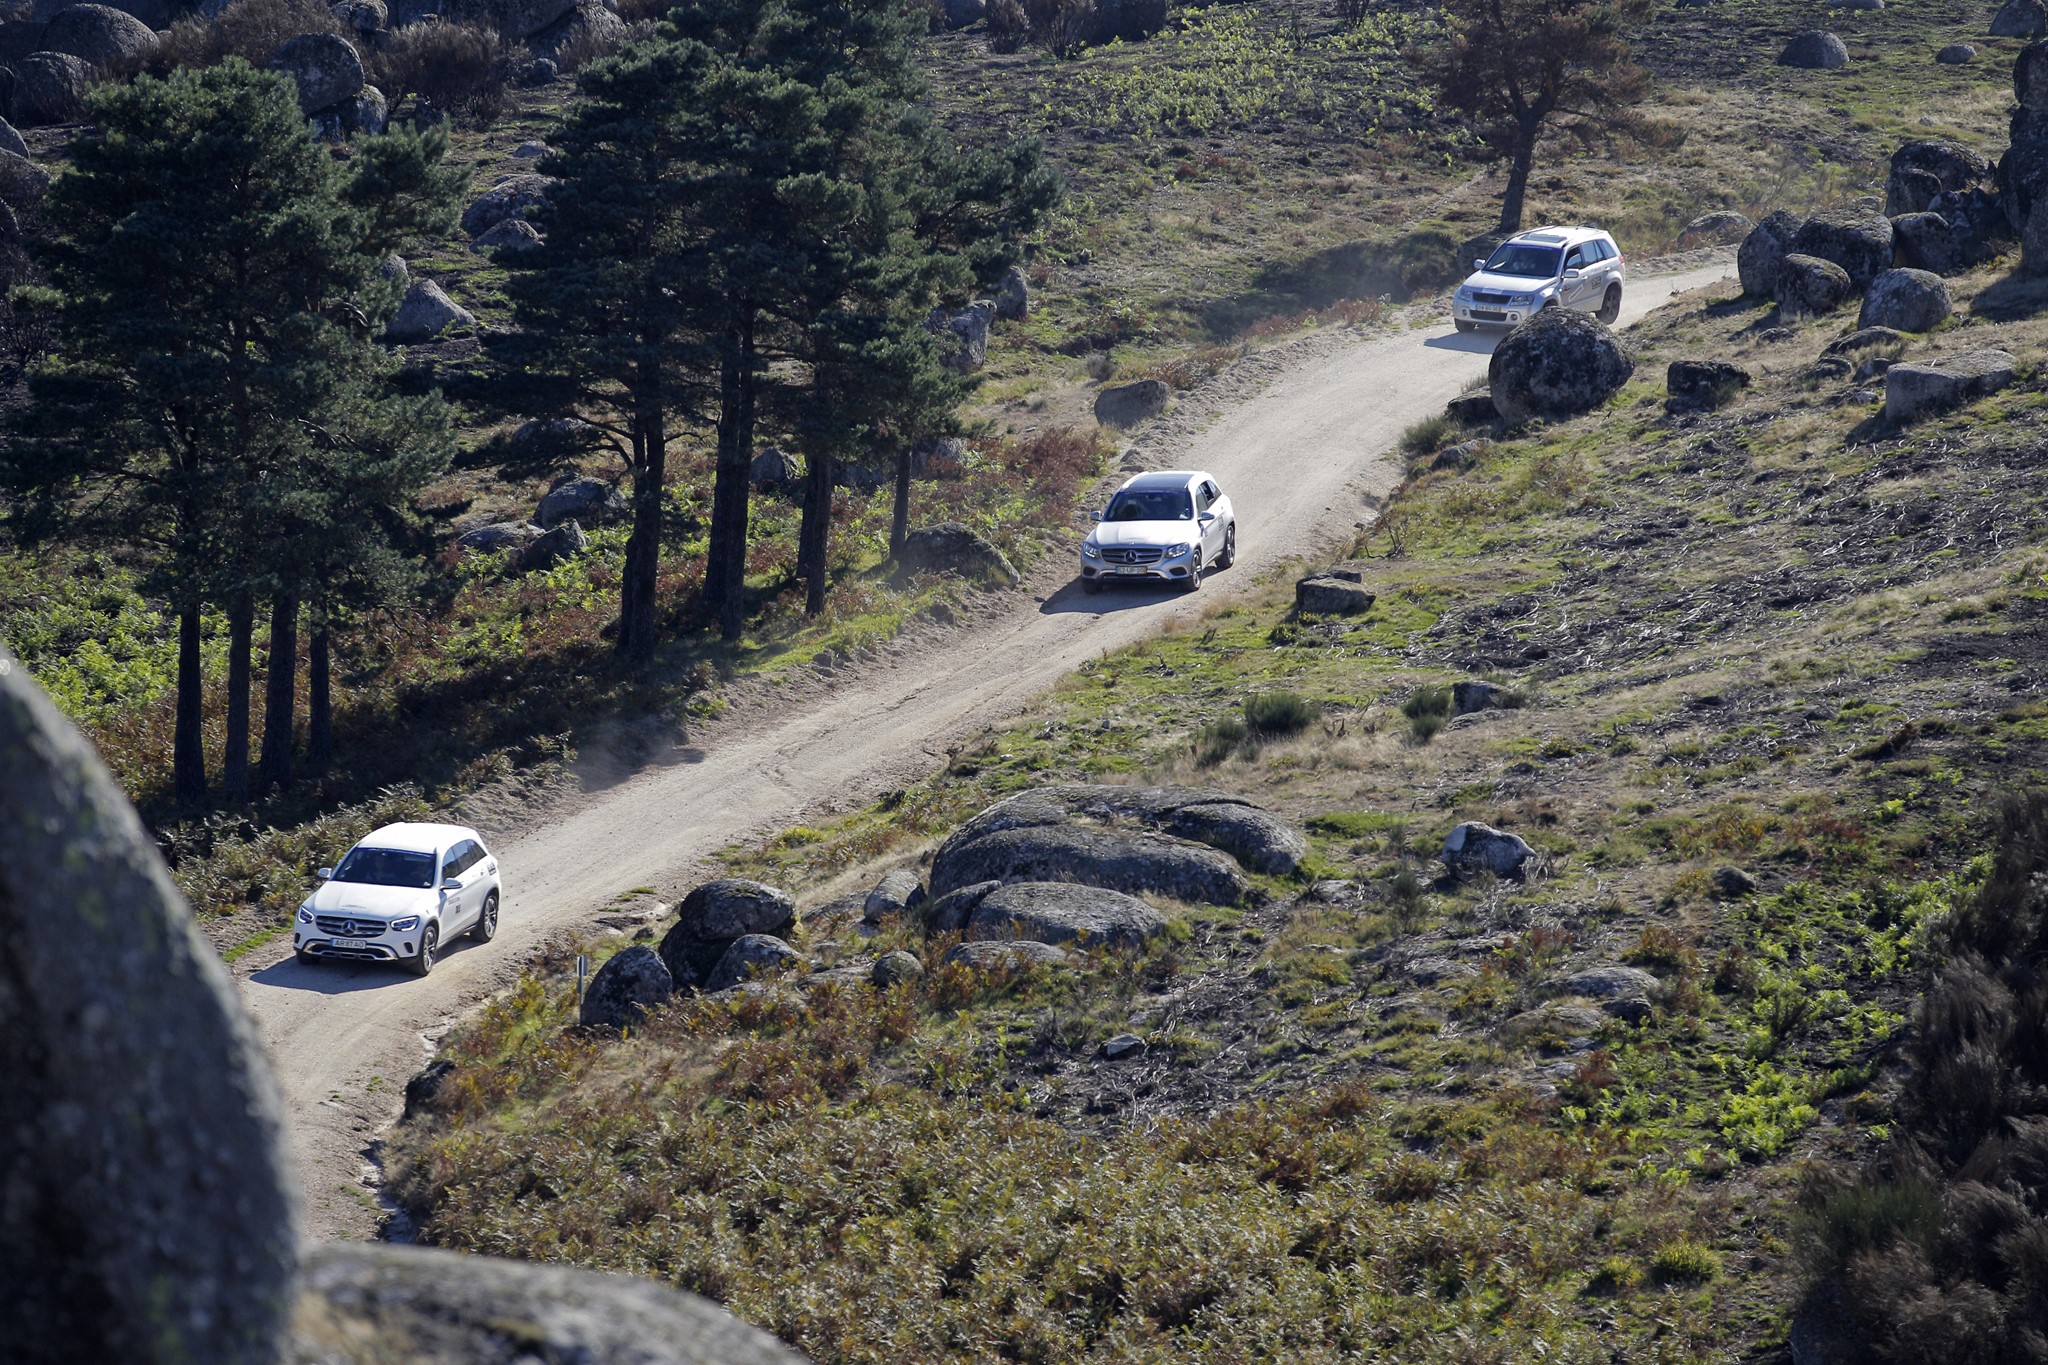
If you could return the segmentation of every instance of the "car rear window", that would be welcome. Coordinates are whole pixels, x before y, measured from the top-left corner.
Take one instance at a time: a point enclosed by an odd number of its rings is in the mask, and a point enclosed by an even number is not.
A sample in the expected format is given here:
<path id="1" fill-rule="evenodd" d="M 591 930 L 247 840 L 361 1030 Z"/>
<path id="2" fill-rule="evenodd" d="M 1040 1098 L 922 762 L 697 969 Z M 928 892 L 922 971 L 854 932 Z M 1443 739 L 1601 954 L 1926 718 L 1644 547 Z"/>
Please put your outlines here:
<path id="1" fill-rule="evenodd" d="M 1484 268 L 1489 272 L 1517 276 L 1537 278 L 1549 278 L 1559 273 L 1560 249 L 1510 242 L 1497 249 Z"/>
<path id="2" fill-rule="evenodd" d="M 339 882 L 424 889 L 434 887 L 435 857 L 428 853 L 358 847 L 350 851 L 336 868 L 333 879 Z"/>
<path id="3" fill-rule="evenodd" d="M 1123 521 L 1192 520 L 1194 513 L 1191 499 L 1186 489 L 1125 489 L 1114 497 L 1105 515 L 1105 521 Z"/>

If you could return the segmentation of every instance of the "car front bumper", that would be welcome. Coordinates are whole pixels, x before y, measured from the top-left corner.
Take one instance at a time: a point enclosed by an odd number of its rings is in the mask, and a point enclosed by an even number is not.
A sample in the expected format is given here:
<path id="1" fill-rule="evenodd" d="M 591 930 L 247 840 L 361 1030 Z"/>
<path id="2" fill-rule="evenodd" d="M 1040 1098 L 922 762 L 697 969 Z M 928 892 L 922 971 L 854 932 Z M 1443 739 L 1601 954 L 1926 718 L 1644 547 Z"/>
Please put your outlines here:
<path id="1" fill-rule="evenodd" d="M 408 931 L 387 930 L 381 933 L 348 935 L 328 932 L 316 925 L 295 924 L 294 949 L 300 954 L 325 960 L 372 962 L 394 962 L 407 961 L 417 956 L 424 932 L 424 923 Z"/>
<path id="2" fill-rule="evenodd" d="M 1452 309 L 1455 320 L 1482 325 L 1499 326 L 1513 326 L 1530 316 L 1534 310 L 1533 306 L 1477 304 L 1454 300 Z"/>
<path id="3" fill-rule="evenodd" d="M 1145 563 L 1122 563 L 1111 560 L 1107 551 L 1102 559 L 1091 559 L 1083 556 L 1080 561 L 1081 574 L 1084 580 L 1106 583 L 1113 582 L 1184 582 L 1190 577 L 1194 553 L 1188 552 Z"/>

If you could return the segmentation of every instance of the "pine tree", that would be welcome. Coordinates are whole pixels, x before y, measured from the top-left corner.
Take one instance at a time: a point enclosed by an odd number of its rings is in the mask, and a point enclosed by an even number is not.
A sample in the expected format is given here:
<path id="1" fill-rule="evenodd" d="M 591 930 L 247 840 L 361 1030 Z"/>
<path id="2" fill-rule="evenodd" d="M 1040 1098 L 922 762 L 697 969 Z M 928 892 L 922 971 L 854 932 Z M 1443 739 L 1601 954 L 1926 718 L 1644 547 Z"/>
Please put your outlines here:
<path id="1" fill-rule="evenodd" d="M 376 398 L 391 363 L 371 335 L 397 298 L 377 271 L 398 239 L 449 215 L 458 179 L 439 165 L 446 143 L 404 132 L 360 143 L 353 171 L 344 171 L 312 138 L 289 78 L 231 59 L 220 66 L 95 90 L 88 107 L 94 122 L 44 203 L 50 237 L 37 251 L 50 285 L 37 297 L 52 319 L 53 357 L 31 377 L 32 401 L 5 456 L 7 482 L 21 494 L 24 523 L 37 532 L 112 538 L 147 554 L 151 585 L 178 613 L 180 641 L 172 793 L 185 804 L 204 798 L 199 615 L 208 603 L 228 603 L 241 661 L 230 668 L 241 694 L 242 764 L 246 762 L 249 613 L 260 596 L 288 604 L 306 590 L 306 572 L 291 552 L 305 536 L 275 520 L 288 509 L 306 525 L 319 524 L 322 506 L 302 472 L 319 461 L 324 421 Z M 274 777 L 289 763 L 289 724 L 268 745 Z M 272 623 L 289 636 L 297 611 L 276 606 Z M 273 638 L 273 673 L 285 640 Z"/>

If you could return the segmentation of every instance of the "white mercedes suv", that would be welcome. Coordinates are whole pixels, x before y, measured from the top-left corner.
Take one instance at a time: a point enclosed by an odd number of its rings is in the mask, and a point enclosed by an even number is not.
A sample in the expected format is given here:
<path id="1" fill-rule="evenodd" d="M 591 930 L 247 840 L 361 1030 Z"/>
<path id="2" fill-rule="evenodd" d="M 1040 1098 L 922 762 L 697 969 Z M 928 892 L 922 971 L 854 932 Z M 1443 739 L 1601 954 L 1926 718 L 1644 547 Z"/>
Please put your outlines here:
<path id="1" fill-rule="evenodd" d="M 1488 259 L 1473 262 L 1476 271 L 1461 284 L 1453 297 L 1453 318 L 1457 330 L 1468 332 L 1483 324 L 1514 326 L 1545 308 L 1556 306 L 1594 313 L 1602 322 L 1611 323 L 1618 319 L 1623 293 L 1625 260 L 1613 238 L 1604 231 L 1583 227 L 1546 227 L 1521 233 L 1499 246 Z"/>
<path id="2" fill-rule="evenodd" d="M 298 962 L 309 963 L 333 959 L 403 963 L 418 976 L 430 973 L 439 947 L 465 933 L 487 943 L 497 930 L 502 889 L 497 860 L 474 830 L 450 824 L 398 823 L 377 829 L 350 849 L 335 867 L 318 870 L 322 883 L 297 909 L 293 944 Z"/>
<path id="3" fill-rule="evenodd" d="M 1114 494 L 1106 510 L 1089 514 L 1098 523 L 1087 535 L 1080 548 L 1081 584 L 1091 594 L 1108 581 L 1169 582 L 1191 590 L 1198 588 L 1205 568 L 1228 569 L 1237 556 L 1234 507 L 1208 472 L 1182 470 L 1144 473 L 1127 480 Z"/>

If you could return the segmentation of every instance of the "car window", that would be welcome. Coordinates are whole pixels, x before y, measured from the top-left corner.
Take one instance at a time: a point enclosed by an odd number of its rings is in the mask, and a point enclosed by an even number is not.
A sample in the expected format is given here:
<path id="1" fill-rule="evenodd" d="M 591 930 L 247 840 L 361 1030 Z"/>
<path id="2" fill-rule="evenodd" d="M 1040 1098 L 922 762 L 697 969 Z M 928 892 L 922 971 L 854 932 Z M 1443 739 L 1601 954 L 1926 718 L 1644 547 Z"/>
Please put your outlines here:
<path id="1" fill-rule="evenodd" d="M 473 843 L 465 840 L 452 847 L 445 856 L 443 872 L 444 877 L 460 876 L 470 866 L 467 856 L 473 847 Z"/>
<path id="2" fill-rule="evenodd" d="M 1125 489 L 1114 496 L 1104 520 L 1125 521 L 1191 520 L 1194 516 L 1192 502 L 1186 489 Z"/>
<path id="3" fill-rule="evenodd" d="M 1605 241 L 1597 239 L 1586 244 L 1586 252 L 1589 263 L 1603 262 L 1612 258 L 1615 253 Z"/>
<path id="4" fill-rule="evenodd" d="M 1213 500 L 1212 491 L 1208 484 L 1205 482 L 1196 486 L 1195 495 L 1196 509 L 1198 513 L 1208 510 Z"/>
<path id="5" fill-rule="evenodd" d="M 1209 483 L 1205 485 L 1207 492 L 1209 501 L 1211 505 L 1221 497 L 1220 491 L 1213 483 Z"/>
<path id="6" fill-rule="evenodd" d="M 333 880 L 348 883 L 425 889 L 434 886 L 435 857 L 429 853 L 357 847 L 349 852 L 335 869 Z"/>
<path id="7" fill-rule="evenodd" d="M 1564 269 L 1570 269 L 1581 268 L 1586 262 L 1584 248 L 1573 248 L 1566 255 L 1564 261 Z"/>
<path id="8" fill-rule="evenodd" d="M 1558 248 L 1510 242 L 1497 249 L 1484 268 L 1487 272 L 1534 278 L 1549 278 L 1559 273 L 1560 252 Z"/>

